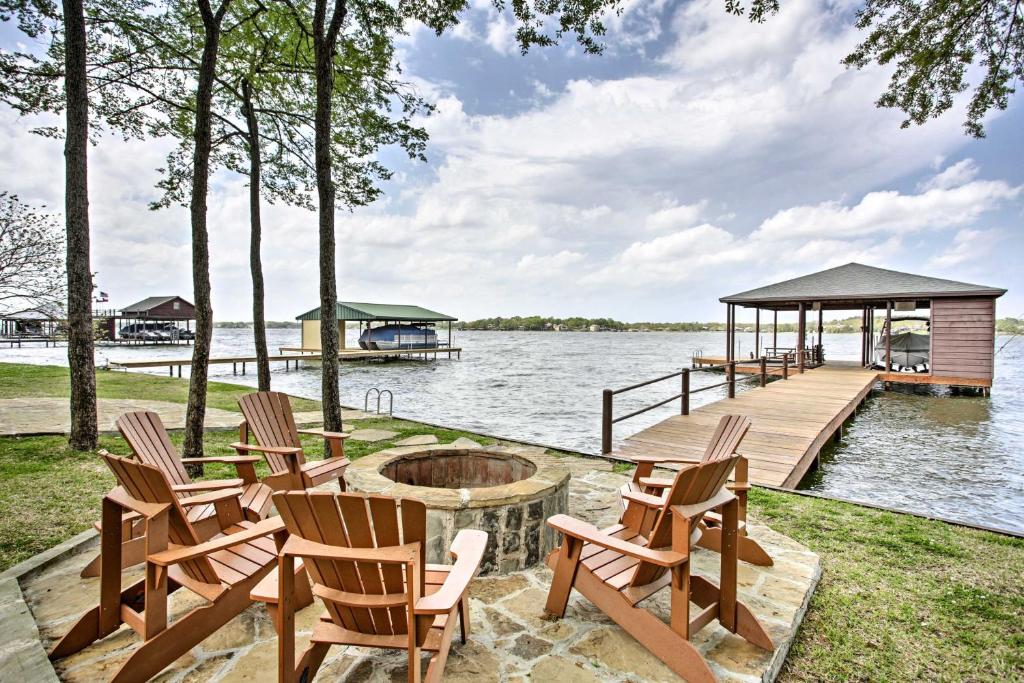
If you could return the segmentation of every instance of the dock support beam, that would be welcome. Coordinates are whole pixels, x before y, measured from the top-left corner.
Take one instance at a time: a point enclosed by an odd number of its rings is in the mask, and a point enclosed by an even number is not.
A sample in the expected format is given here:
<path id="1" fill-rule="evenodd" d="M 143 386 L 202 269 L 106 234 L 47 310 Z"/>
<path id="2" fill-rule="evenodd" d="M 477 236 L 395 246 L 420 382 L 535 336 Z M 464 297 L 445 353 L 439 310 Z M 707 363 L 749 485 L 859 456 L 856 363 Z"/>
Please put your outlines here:
<path id="1" fill-rule="evenodd" d="M 685 368 L 682 370 L 681 381 L 681 415 L 689 415 L 690 411 L 690 369 Z"/>
<path id="2" fill-rule="evenodd" d="M 612 411 L 613 391 L 608 389 L 603 390 L 602 403 L 602 454 L 607 454 L 611 452 L 612 448 Z"/>
<path id="3" fill-rule="evenodd" d="M 886 301 L 886 321 L 885 325 L 886 339 L 886 363 L 885 372 L 887 373 L 891 372 L 892 365 L 891 362 L 891 345 L 892 329 L 891 325 L 892 319 L 892 301 Z"/>
<path id="4" fill-rule="evenodd" d="M 806 332 L 806 304 L 801 301 L 798 305 L 798 315 L 797 358 L 798 372 L 803 374 L 805 367 L 805 358 L 804 356 Z"/>

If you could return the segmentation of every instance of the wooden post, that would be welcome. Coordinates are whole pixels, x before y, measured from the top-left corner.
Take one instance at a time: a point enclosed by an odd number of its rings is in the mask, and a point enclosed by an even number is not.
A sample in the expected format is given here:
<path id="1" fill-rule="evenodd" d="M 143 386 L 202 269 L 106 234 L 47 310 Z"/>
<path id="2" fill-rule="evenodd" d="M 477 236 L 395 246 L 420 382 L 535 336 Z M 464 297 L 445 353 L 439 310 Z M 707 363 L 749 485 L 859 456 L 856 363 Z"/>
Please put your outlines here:
<path id="1" fill-rule="evenodd" d="M 727 363 L 731 358 L 731 327 L 730 323 L 731 311 L 731 304 L 726 304 L 726 359 Z"/>
<path id="2" fill-rule="evenodd" d="M 777 325 L 778 311 L 774 309 L 773 314 L 773 353 L 777 355 L 778 350 L 777 339 Z"/>
<path id="3" fill-rule="evenodd" d="M 885 326 L 886 332 L 886 365 L 885 372 L 887 373 L 891 372 L 891 344 L 892 330 L 891 323 L 892 319 L 891 315 L 892 311 L 892 301 L 886 301 L 886 322 Z"/>
<path id="4" fill-rule="evenodd" d="M 728 398 L 735 398 L 735 384 L 736 362 L 734 360 L 729 362 L 727 369 L 728 391 Z"/>
<path id="5" fill-rule="evenodd" d="M 760 386 L 765 387 L 767 383 L 767 368 L 766 357 L 763 355 L 761 355 L 759 360 L 760 370 Z"/>
<path id="6" fill-rule="evenodd" d="M 783 356 L 783 379 L 788 380 L 789 370 L 789 353 L 784 353 Z"/>
<path id="7" fill-rule="evenodd" d="M 452 322 L 450 319 L 448 322 L 448 359 L 452 358 L 451 357 L 452 337 Z"/>
<path id="8" fill-rule="evenodd" d="M 800 302 L 798 306 L 798 314 L 797 357 L 798 372 L 803 374 L 805 367 L 805 361 L 804 354 L 806 331 L 806 308 L 805 303 Z"/>
<path id="9" fill-rule="evenodd" d="M 819 308 L 818 315 L 818 341 L 815 362 L 819 365 L 823 363 L 823 337 L 822 339 L 823 331 L 823 308 Z"/>
<path id="10" fill-rule="evenodd" d="M 612 448 L 612 417 L 613 395 L 612 390 L 606 388 L 603 392 L 602 411 L 602 454 L 607 454 L 611 452 Z"/>
<path id="11" fill-rule="evenodd" d="M 689 415 L 690 411 L 690 369 L 685 368 L 682 370 L 681 381 L 681 415 Z"/>
<path id="12" fill-rule="evenodd" d="M 760 357 L 760 309 L 759 307 L 755 309 L 755 357 Z"/>

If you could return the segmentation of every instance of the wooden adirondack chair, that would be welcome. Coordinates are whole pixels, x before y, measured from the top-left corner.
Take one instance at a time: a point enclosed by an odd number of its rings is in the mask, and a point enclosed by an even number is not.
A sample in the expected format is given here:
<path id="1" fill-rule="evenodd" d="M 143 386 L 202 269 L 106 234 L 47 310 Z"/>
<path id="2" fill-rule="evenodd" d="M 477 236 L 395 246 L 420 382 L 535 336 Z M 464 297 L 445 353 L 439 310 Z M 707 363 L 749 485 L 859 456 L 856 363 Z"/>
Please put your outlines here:
<path id="1" fill-rule="evenodd" d="M 654 467 L 669 464 L 694 464 L 693 458 L 653 455 L 631 457 L 637 464 L 632 480 L 623 486 L 620 492 L 620 502 L 623 508 L 623 515 L 619 522 L 647 531 L 654 522 L 655 513 L 643 505 L 630 505 L 630 494 L 639 493 L 661 495 L 672 485 L 674 479 L 651 477 Z M 732 481 L 726 485 L 736 496 L 739 505 L 738 540 L 738 559 L 760 566 L 773 566 L 773 560 L 761 545 L 747 535 L 747 499 L 749 488 L 748 461 L 744 456 L 739 456 Z M 727 415 L 722 417 L 700 461 L 704 463 L 734 456 L 739 446 L 752 424 L 748 417 L 736 415 Z M 720 552 L 722 534 L 720 513 L 713 511 L 706 514 L 702 521 L 701 547 Z"/>
<path id="2" fill-rule="evenodd" d="M 563 544 L 546 558 L 554 573 L 545 609 L 556 618 L 564 616 L 571 590 L 575 588 L 680 676 L 693 683 L 715 681 L 713 672 L 688 638 L 715 619 L 724 627 L 763 649 L 774 650 L 772 641 L 751 611 L 737 599 L 737 564 L 736 545 L 738 502 L 735 495 L 723 486 L 740 457 L 733 456 L 687 467 L 678 473 L 665 497 L 636 494 L 632 501 L 650 507 L 658 515 L 648 534 L 625 523 L 602 530 L 566 515 L 554 515 L 546 523 L 564 534 Z M 690 572 L 689 556 L 700 535 L 703 516 L 717 507 L 722 510 L 722 543 L 720 585 Z M 671 616 L 668 625 L 637 604 L 668 586 L 671 592 Z M 691 619 L 691 601 L 702 609 Z"/>
<path id="3" fill-rule="evenodd" d="M 350 461 L 344 457 L 344 441 L 350 435 L 337 432 L 328 432 L 321 429 L 297 429 L 287 394 L 276 392 L 256 392 L 242 396 L 238 402 L 245 419 L 240 426 L 240 442 L 231 445 L 241 454 L 252 452 L 263 453 L 273 473 L 263 481 L 276 491 L 304 489 L 337 479 L 342 492 L 345 490 L 344 472 Z M 330 456 L 322 460 L 306 462 L 298 434 L 311 434 L 323 437 L 329 444 Z M 257 444 L 249 444 L 250 431 L 255 437 Z"/>
<path id="4" fill-rule="evenodd" d="M 103 500 L 101 548 L 102 564 L 99 605 L 84 614 L 50 652 L 51 660 L 66 657 L 117 630 L 123 622 L 136 631 L 143 641 L 111 679 L 119 683 L 148 680 L 249 606 L 249 591 L 276 566 L 277 550 L 287 535 L 280 517 L 255 523 L 244 520 L 237 489 L 226 489 L 180 500 L 169 480 L 158 468 L 100 451 L 119 483 Z M 121 589 L 121 517 L 125 510 L 139 514 L 144 521 L 146 544 L 146 577 L 126 589 Z M 204 543 L 187 516 L 186 508 L 214 504 L 221 533 Z M 206 601 L 168 625 L 168 595 L 184 587 Z"/>
<path id="5" fill-rule="evenodd" d="M 463 643 L 469 636 L 468 586 L 481 561 L 488 535 L 479 530 L 461 530 L 451 546 L 454 566 L 425 564 L 426 510 L 423 502 L 379 496 L 292 491 L 273 495 L 290 535 L 280 554 L 278 576 L 285 577 L 279 585 L 279 681 L 312 681 L 329 648 L 335 644 L 408 650 L 408 681 L 418 683 L 421 679 L 421 652 L 434 653 L 427 667 L 425 681 L 441 681 L 458 613 Z M 313 631 L 310 645 L 295 664 L 293 591 L 294 561 L 301 557 L 313 581 L 313 592 L 328 610 Z"/>
<path id="6" fill-rule="evenodd" d="M 263 459 L 257 456 L 214 456 L 182 460 L 171 442 L 159 415 L 149 411 L 128 412 L 117 419 L 116 426 L 138 460 L 146 464 L 158 467 L 172 483 L 172 488 L 181 498 L 204 492 L 231 489 L 241 489 L 239 500 L 246 520 L 256 522 L 266 517 L 272 505 L 271 488 L 259 482 L 253 464 Z M 145 542 L 140 515 L 129 512 L 122 521 L 124 544 L 121 555 L 123 567 L 135 566 L 145 560 Z M 201 541 L 220 533 L 214 504 L 188 506 L 187 517 L 195 528 Z M 185 469 L 184 463 L 229 463 L 235 466 L 238 478 L 193 482 Z M 100 568 L 99 555 L 80 572 L 82 577 L 98 577 Z M 102 532 L 100 521 L 96 522 L 95 527 Z"/>

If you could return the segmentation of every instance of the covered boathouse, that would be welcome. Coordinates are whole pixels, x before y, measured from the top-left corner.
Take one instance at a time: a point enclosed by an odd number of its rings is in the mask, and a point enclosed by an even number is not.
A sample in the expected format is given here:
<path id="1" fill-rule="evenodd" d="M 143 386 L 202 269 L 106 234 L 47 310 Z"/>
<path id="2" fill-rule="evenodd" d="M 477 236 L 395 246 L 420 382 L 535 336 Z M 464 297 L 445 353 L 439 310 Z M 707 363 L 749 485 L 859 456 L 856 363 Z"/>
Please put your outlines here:
<path id="1" fill-rule="evenodd" d="M 987 392 L 993 381 L 996 309 L 995 300 L 1005 293 L 1005 289 L 895 271 L 854 263 L 844 265 L 720 298 L 726 305 L 727 319 L 726 360 L 736 359 L 736 307 L 755 308 L 755 355 L 776 359 L 786 355 L 800 371 L 807 366 L 824 364 L 826 356 L 822 341 L 824 311 L 861 311 L 861 362 L 862 367 L 881 367 L 880 381 L 977 387 Z M 925 370 L 914 372 L 893 372 L 891 334 L 894 312 L 928 311 L 928 362 Z M 797 343 L 793 348 L 780 348 L 777 343 L 778 311 L 798 312 Z M 772 345 L 761 348 L 762 310 L 772 314 Z M 876 330 L 875 317 L 885 311 L 881 330 Z M 813 315 L 808 335 L 808 311 Z"/>
<path id="2" fill-rule="evenodd" d="M 353 302 L 337 302 L 337 316 L 339 331 L 340 350 L 345 348 L 345 326 L 348 321 L 358 321 L 361 334 L 364 327 L 369 328 L 375 323 L 386 324 L 407 324 L 434 327 L 439 323 L 447 323 L 447 347 L 451 349 L 452 335 L 452 324 L 457 318 L 418 306 Z M 301 347 L 286 350 L 305 352 L 321 352 L 321 308 L 318 307 L 297 316 L 296 320 L 301 321 Z M 438 346 L 445 345 L 439 341 Z"/>

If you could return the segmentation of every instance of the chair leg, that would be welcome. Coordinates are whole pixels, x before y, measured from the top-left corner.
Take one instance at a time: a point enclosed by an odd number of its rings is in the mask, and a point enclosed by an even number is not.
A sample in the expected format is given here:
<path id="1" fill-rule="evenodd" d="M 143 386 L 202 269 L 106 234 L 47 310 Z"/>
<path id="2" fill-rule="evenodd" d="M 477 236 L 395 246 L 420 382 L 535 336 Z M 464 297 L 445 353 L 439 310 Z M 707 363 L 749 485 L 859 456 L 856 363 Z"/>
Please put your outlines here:
<path id="1" fill-rule="evenodd" d="M 169 627 L 143 643 L 124 663 L 110 683 L 141 683 L 153 677 L 170 664 L 246 609 L 250 604 L 249 593 L 268 571 L 269 566 L 266 571 L 258 572 L 247 580 L 234 585 L 212 603 L 198 607 L 178 619 Z"/>
<path id="2" fill-rule="evenodd" d="M 738 542 L 738 556 L 740 560 L 758 566 L 773 566 L 774 562 L 770 555 L 763 549 L 758 542 L 748 536 L 741 534 L 737 536 Z M 698 542 L 698 546 L 716 552 L 721 552 L 721 541 L 722 531 L 719 526 L 710 526 L 703 530 L 703 534 Z"/>
<path id="3" fill-rule="evenodd" d="M 462 597 L 458 607 L 461 636 L 461 640 L 463 644 L 467 643 L 471 630 L 469 597 L 468 591 Z"/>
<path id="4" fill-rule="evenodd" d="M 644 609 L 632 606 L 618 591 L 606 585 L 586 569 L 582 569 L 576 578 L 575 588 L 583 595 L 677 674 L 690 683 L 714 683 L 716 679 L 709 666 L 695 646 L 660 619 Z M 694 576 L 691 580 L 699 578 Z"/>
<path id="5" fill-rule="evenodd" d="M 578 539 L 565 535 L 561 548 L 549 555 L 549 566 L 554 562 L 553 570 L 554 574 L 545 607 L 547 613 L 557 618 L 564 617 L 565 612 L 572 588 L 578 571 L 583 543 Z"/>
<path id="6" fill-rule="evenodd" d="M 126 569 L 145 562 L 145 537 L 140 537 L 127 540 L 122 544 L 121 555 L 121 568 Z M 80 574 L 80 578 L 94 578 L 100 576 L 101 555 L 97 554 L 83 569 Z"/>

